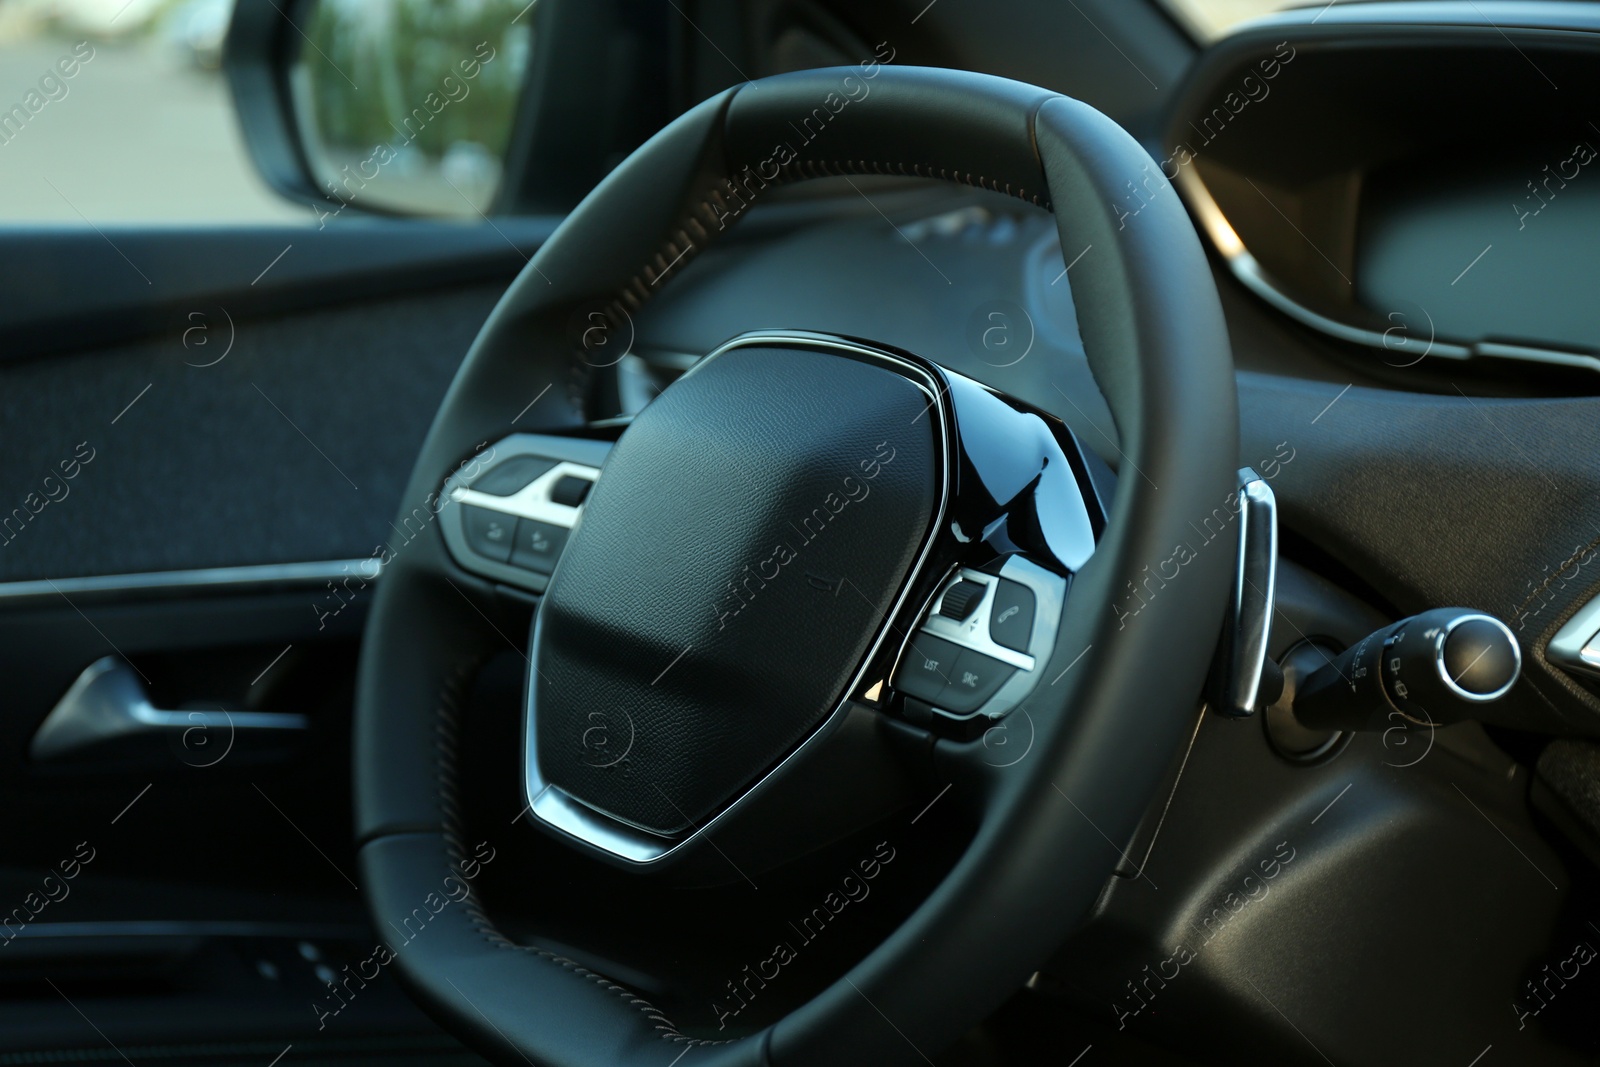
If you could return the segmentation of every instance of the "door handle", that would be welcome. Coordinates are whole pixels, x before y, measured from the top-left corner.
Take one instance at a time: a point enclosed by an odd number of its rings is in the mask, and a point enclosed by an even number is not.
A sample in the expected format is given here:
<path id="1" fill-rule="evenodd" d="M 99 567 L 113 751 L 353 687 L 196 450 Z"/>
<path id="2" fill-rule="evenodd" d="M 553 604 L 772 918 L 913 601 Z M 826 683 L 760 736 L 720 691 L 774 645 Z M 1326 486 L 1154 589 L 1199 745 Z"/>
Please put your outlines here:
<path id="1" fill-rule="evenodd" d="M 67 761 L 93 757 L 123 757 L 175 752 L 182 761 L 192 766 L 208 766 L 221 761 L 239 735 L 286 736 L 308 729 L 307 717 L 300 714 L 244 711 L 164 710 L 155 708 L 134 668 L 118 657 L 108 656 L 92 663 L 80 674 L 40 725 L 30 744 L 30 757 L 39 762 Z"/>

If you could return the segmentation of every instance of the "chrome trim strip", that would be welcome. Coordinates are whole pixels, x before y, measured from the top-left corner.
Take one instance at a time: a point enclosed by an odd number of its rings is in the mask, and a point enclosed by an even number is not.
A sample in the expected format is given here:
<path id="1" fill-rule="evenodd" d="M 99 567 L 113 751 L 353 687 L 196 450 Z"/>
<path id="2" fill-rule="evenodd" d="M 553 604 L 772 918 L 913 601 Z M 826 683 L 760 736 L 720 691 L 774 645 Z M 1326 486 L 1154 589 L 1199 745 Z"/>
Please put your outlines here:
<path id="1" fill-rule="evenodd" d="M 1456 617 L 1436 635 L 1434 642 L 1434 661 L 1436 670 L 1446 686 L 1461 699 L 1476 703 L 1486 703 L 1500 699 L 1511 689 L 1520 676 L 1522 661 L 1520 643 L 1503 621 L 1493 616 L 1473 612 Z M 1467 621 L 1486 621 L 1498 627 L 1505 635 L 1512 647 L 1515 659 L 1514 668 L 1508 681 L 1501 687 L 1489 693 L 1474 693 L 1463 688 L 1449 675 L 1444 658 L 1444 647 L 1449 634 L 1458 626 Z"/>
<path id="2" fill-rule="evenodd" d="M 1418 339 L 1405 338 L 1396 343 L 1389 333 L 1358 327 L 1328 317 L 1295 300 L 1249 252 L 1192 165 L 1179 170 L 1175 184 L 1212 243 L 1238 281 L 1277 310 L 1308 327 L 1339 340 L 1411 357 L 1405 346 Z M 1600 372 L 1600 357 L 1531 345 L 1516 345 L 1485 341 L 1468 344 L 1434 338 L 1427 341 L 1425 351 L 1412 362 L 1429 355 L 1458 361 L 1483 356 L 1560 365 Z"/>
<path id="3" fill-rule="evenodd" d="M 531 679 L 527 688 L 524 739 L 525 788 L 531 814 L 552 829 L 627 864 L 646 865 L 660 862 L 711 831 L 840 724 L 848 713 L 854 695 L 867 680 L 866 676 L 890 635 L 893 620 L 901 614 L 942 530 L 950 499 L 952 435 L 939 381 L 918 365 L 893 354 L 828 335 L 799 331 L 759 331 L 740 335 L 713 350 L 684 374 L 688 376 L 731 349 L 759 345 L 789 345 L 834 351 L 893 365 L 926 394 L 937 418 L 940 497 L 919 552 L 877 634 L 834 710 L 778 764 L 698 827 L 679 838 L 660 837 L 606 815 L 543 779 L 538 762 L 537 731 L 534 725 L 536 685 Z M 535 618 L 529 658 L 537 654 L 543 615 L 542 605 Z"/>
<path id="4" fill-rule="evenodd" d="M 1563 668 L 1600 676 L 1600 597 L 1596 597 L 1583 606 L 1566 622 L 1549 642 L 1546 649 L 1546 657 Z"/>
<path id="5" fill-rule="evenodd" d="M 376 557 L 315 562 L 255 565 L 52 579 L 39 579 L 0 583 L 0 610 L 65 596 L 95 599 L 135 599 L 138 594 L 215 593 L 233 590 L 260 592 L 279 587 L 311 586 L 354 576 L 369 582 L 379 578 L 382 566 Z"/>
<path id="6" fill-rule="evenodd" d="M 500 496 L 458 486 L 449 493 L 453 502 L 473 505 L 504 514 L 526 518 L 569 529 L 576 527 L 581 508 L 561 504 L 553 500 L 554 487 L 565 477 L 572 476 L 595 483 L 600 473 L 598 467 L 562 461 L 549 471 L 535 479 L 522 489 L 508 496 Z"/>
<path id="7" fill-rule="evenodd" d="M 1513 360 L 1549 363 L 1596 371 L 1600 371 L 1600 357 L 1579 353 L 1556 351 L 1533 346 L 1486 342 L 1482 342 L 1472 346 L 1475 354 Z"/>
<path id="8" fill-rule="evenodd" d="M 585 804 L 556 786 L 545 784 L 530 805 L 530 814 L 563 833 L 632 863 L 645 864 L 659 860 L 678 846 L 672 840 L 617 821 Z M 533 788 L 535 773 L 530 767 L 527 777 L 529 791 Z M 531 759 L 536 753 L 535 742 L 531 738 L 527 746 Z"/>

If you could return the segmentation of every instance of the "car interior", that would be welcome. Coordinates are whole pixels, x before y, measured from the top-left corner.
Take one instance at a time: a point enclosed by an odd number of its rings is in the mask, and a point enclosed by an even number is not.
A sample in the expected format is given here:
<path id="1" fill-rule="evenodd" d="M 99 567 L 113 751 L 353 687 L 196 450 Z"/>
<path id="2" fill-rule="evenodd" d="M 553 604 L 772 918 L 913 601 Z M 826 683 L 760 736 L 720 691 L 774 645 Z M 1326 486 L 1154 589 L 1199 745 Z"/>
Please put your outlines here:
<path id="1" fill-rule="evenodd" d="M 518 1064 L 575 1067 L 1587 1064 L 1600 1053 L 1600 578 L 1600 118 L 1600 3 L 1566 0 L 5 0 L 0 10 L 0 708 L 0 1065 Z"/>

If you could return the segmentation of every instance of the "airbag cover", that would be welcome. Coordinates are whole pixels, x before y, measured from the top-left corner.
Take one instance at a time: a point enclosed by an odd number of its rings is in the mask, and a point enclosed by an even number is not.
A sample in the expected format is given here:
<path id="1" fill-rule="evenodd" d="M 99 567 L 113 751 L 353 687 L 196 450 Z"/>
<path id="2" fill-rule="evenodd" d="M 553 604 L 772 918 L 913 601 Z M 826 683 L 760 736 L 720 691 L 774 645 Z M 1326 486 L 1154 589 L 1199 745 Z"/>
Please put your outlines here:
<path id="1" fill-rule="evenodd" d="M 741 347 L 711 358 L 669 388 L 637 417 L 614 449 L 547 591 L 536 625 L 528 729 L 535 731 L 540 777 L 613 818 L 662 835 L 697 827 L 790 751 L 834 709 L 881 627 L 929 532 L 939 494 L 938 430 L 926 391 L 895 370 L 839 355 L 795 348 Z"/>

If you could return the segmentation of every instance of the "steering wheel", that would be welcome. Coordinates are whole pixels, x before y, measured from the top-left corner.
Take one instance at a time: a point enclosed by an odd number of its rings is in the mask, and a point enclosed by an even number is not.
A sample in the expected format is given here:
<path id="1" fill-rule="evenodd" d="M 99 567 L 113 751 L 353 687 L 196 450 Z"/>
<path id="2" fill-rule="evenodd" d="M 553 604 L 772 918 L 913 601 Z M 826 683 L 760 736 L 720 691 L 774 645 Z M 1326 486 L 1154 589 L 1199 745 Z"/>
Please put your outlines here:
<path id="1" fill-rule="evenodd" d="M 426 1009 L 473 1047 L 504 1062 L 585 1067 L 920 1062 L 1000 1005 L 1088 915 L 1192 724 L 1231 586 L 1236 524 L 1224 523 L 1235 487 L 1238 429 L 1231 353 L 1211 272 L 1185 209 L 1136 140 L 1088 105 L 1039 88 L 976 73 L 872 64 L 775 76 L 728 90 L 681 116 L 622 163 L 563 222 L 493 310 L 446 395 L 410 480 L 364 640 L 355 723 L 355 805 L 363 891 L 380 932 L 421 929 L 384 959 Z M 667 388 L 612 443 L 594 438 L 583 399 L 597 368 L 613 361 L 637 310 L 776 184 L 826 176 L 887 174 L 935 178 L 1001 192 L 1052 210 L 1074 266 L 1072 289 L 1085 350 L 1120 432 L 1123 476 L 1115 480 L 1060 421 L 908 352 L 810 330 L 744 335 L 719 349 Z M 970 831 L 935 884 L 877 946 L 784 1017 L 753 1030 L 681 1027 L 581 949 L 522 944 L 497 922 L 473 878 L 492 855 L 531 846 L 540 833 L 636 882 L 642 907 L 662 885 L 739 879 L 936 804 L 964 813 Z M 481 848 L 464 836 L 458 749 L 463 694 L 486 655 L 506 647 L 507 604 L 535 599 L 526 688 L 524 812 L 509 838 Z M 1022 759 L 994 759 L 994 731 L 1025 723 L 1033 739 Z M 888 840 L 859 863 L 861 879 L 895 852 Z"/>

